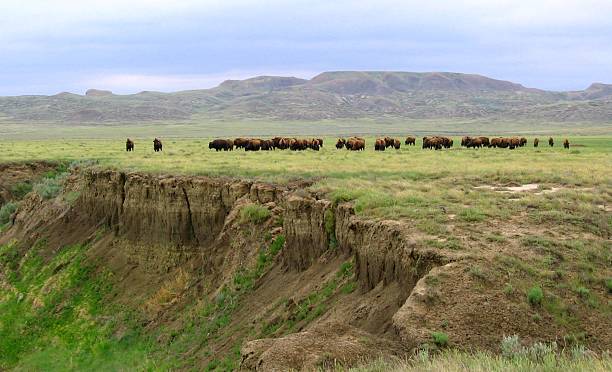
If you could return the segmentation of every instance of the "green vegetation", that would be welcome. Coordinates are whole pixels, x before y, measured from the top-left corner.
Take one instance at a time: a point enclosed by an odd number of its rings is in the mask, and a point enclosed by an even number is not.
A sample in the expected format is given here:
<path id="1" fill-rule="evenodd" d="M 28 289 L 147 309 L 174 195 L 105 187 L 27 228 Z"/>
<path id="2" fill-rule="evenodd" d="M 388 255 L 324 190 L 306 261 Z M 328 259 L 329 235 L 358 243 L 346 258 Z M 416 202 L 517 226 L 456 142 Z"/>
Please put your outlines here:
<path id="1" fill-rule="evenodd" d="M 528 291 L 527 296 L 528 302 L 533 305 L 540 305 L 544 296 L 542 288 L 538 286 L 534 286 Z"/>
<path id="2" fill-rule="evenodd" d="M 33 187 L 33 185 L 29 182 L 21 182 L 13 186 L 11 191 L 15 199 L 20 200 L 24 198 L 28 193 L 32 191 Z"/>
<path id="3" fill-rule="evenodd" d="M 18 206 L 18 203 L 14 202 L 9 202 L 5 204 L 0 208 L 0 225 L 3 225 L 9 222 L 10 217 L 16 210 Z"/>
<path id="4" fill-rule="evenodd" d="M 250 204 L 243 207 L 240 212 L 241 216 L 241 222 L 244 223 L 249 222 L 254 224 L 258 224 L 262 223 L 270 217 L 271 213 L 267 207 L 257 204 Z"/>
<path id="5" fill-rule="evenodd" d="M 352 372 L 368 372 L 391 371 L 395 372 L 408 371 L 490 371 L 498 372 L 513 371 L 593 371 L 601 372 L 608 371 L 612 368 L 612 359 L 608 353 L 598 356 L 581 346 L 577 346 L 567 349 L 559 350 L 556 343 L 536 343 L 527 346 L 523 346 L 517 335 L 504 337 L 500 345 L 501 354 L 497 355 L 486 352 L 464 352 L 452 349 L 447 349 L 437 353 L 430 353 L 427 348 L 423 348 L 412 358 L 405 360 L 389 360 L 379 359 L 360 367 L 347 369 Z M 348 370 L 337 364 L 335 370 L 340 371 Z"/>
<path id="6" fill-rule="evenodd" d="M 329 242 L 329 248 L 333 249 L 337 248 L 337 244 L 338 244 L 335 232 L 336 225 L 335 218 L 334 210 L 330 208 L 325 211 L 324 216 L 324 224 L 325 230 L 327 234 Z"/>
<path id="7" fill-rule="evenodd" d="M 84 370 L 123 368 L 131 366 L 150 368 L 152 364 L 147 355 L 148 345 L 137 337 L 137 327 L 120 338 L 113 337 L 114 330 L 122 321 L 121 312 L 104 305 L 103 297 L 111 291 L 104 273 L 94 274 L 91 267 L 85 263 L 85 246 L 66 247 L 48 263 L 44 263 L 37 253 L 46 243 L 40 241 L 21 258 L 15 243 L 0 246 L 0 266 L 6 275 L 8 287 L 0 287 L 0 365 L 0 369 L 13 368 L 24 370 L 63 370 L 69 365 L 71 369 Z M 97 320 L 111 313 L 119 316 L 104 321 Z"/>
<path id="8" fill-rule="evenodd" d="M 435 345 L 439 347 L 444 347 L 448 345 L 449 339 L 448 335 L 446 333 L 442 332 L 433 332 L 432 334 L 432 338 Z"/>

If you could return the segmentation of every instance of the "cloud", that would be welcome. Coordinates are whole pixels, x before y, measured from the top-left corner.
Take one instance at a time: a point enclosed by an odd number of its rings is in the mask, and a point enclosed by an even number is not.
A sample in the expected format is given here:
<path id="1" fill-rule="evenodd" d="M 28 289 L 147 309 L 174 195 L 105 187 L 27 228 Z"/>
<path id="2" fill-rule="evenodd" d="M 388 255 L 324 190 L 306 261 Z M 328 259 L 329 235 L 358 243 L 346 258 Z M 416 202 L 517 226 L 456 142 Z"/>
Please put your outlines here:
<path id="1" fill-rule="evenodd" d="M 575 89 L 588 85 L 593 80 L 607 81 L 612 74 L 612 23 L 608 18 L 612 11 L 612 0 L 455 0 L 425 2 L 413 0 L 324 0 L 265 1 L 243 0 L 108 0 L 104 1 L 46 0 L 30 0 L 20 2 L 0 1 L 0 73 L 7 77 L 0 80 L 0 94 L 32 88 L 34 93 L 81 88 L 85 80 L 104 82 L 104 77 L 127 75 L 133 77 L 106 81 L 118 89 L 127 84 L 123 90 L 166 90 L 172 87 L 191 87 L 198 83 L 205 85 L 228 72 L 263 72 L 280 75 L 286 72 L 356 69 L 435 70 L 482 73 L 543 88 L 558 89 Z"/>

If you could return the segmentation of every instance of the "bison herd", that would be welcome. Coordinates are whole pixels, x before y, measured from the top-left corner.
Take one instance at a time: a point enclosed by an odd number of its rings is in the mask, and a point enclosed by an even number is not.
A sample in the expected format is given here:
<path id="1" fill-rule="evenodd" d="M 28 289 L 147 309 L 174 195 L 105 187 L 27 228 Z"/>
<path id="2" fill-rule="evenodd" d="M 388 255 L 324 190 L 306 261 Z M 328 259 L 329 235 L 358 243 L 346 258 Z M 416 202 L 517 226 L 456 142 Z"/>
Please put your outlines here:
<path id="1" fill-rule="evenodd" d="M 319 151 L 323 146 L 323 139 L 319 138 L 306 139 L 283 137 L 275 137 L 271 139 L 248 138 L 224 139 L 215 139 L 209 143 L 209 148 L 218 151 L 232 151 L 236 149 L 244 149 L 244 151 L 257 151 L 284 150 L 301 151 L 309 149 Z M 461 139 L 461 146 L 468 148 L 479 148 L 486 147 L 514 149 L 518 147 L 526 146 L 528 141 L 525 137 L 495 137 L 491 138 L 482 136 L 476 137 L 466 136 Z M 422 148 L 438 150 L 453 147 L 453 139 L 442 136 L 424 136 L 422 140 Z M 345 149 L 353 151 L 363 151 L 366 147 L 366 140 L 360 137 L 338 138 L 335 147 L 339 149 Z M 374 140 L 374 151 L 384 151 L 389 148 L 399 150 L 401 146 L 401 140 L 390 137 L 385 137 Z M 153 142 L 154 152 L 162 151 L 162 142 L 156 137 Z M 126 152 L 134 151 L 134 142 L 128 138 L 126 142 Z M 416 138 L 410 136 L 405 139 L 404 144 L 408 146 L 416 144 Z M 569 149 L 570 143 L 566 138 L 563 143 L 564 148 Z M 554 141 L 551 136 L 548 141 L 550 147 L 554 147 Z M 533 142 L 533 147 L 538 147 L 539 139 L 535 138 Z"/>

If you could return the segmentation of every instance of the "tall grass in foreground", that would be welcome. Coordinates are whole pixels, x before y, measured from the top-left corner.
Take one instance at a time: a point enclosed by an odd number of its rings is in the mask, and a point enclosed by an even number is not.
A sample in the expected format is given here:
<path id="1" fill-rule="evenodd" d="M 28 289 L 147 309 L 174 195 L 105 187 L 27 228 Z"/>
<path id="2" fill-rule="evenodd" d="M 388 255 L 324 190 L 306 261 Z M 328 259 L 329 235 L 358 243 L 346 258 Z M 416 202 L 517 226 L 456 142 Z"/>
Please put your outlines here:
<path id="1" fill-rule="evenodd" d="M 527 357 L 509 358 L 484 352 L 467 353 L 454 350 L 450 350 L 434 356 L 420 359 L 401 361 L 392 361 L 378 360 L 362 367 L 355 368 L 348 370 L 354 372 L 375 372 L 426 371 L 443 371 L 447 372 L 462 371 L 488 372 L 493 371 L 523 371 L 527 372 L 536 371 L 585 371 L 602 372 L 612 370 L 612 358 L 608 355 L 599 357 L 583 355 L 579 356 L 551 353 L 546 355 L 540 360 L 534 360 Z M 338 371 L 345 370 L 338 367 Z"/>

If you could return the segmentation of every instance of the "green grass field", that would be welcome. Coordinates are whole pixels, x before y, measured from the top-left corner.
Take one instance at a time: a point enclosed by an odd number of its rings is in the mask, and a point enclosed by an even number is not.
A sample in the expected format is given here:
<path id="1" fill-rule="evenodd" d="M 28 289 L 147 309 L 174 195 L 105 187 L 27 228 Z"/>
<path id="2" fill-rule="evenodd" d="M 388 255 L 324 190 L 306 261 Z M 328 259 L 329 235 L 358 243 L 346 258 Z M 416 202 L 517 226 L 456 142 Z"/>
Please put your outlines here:
<path id="1" fill-rule="evenodd" d="M 208 149 L 208 139 L 169 139 L 164 141 L 164 152 L 154 153 L 149 139 L 136 139 L 136 152 L 126 153 L 122 140 L 61 140 L 0 142 L 0 162 L 10 162 L 44 160 L 70 161 L 94 161 L 101 167 L 158 174 L 179 174 L 240 177 L 282 183 L 297 179 L 318 179 L 312 189 L 328 192 L 335 198 L 356 199 L 360 210 L 373 215 L 402 216 L 406 211 L 404 207 L 418 206 L 421 200 L 439 199 L 437 203 L 460 204 L 474 196 L 475 202 L 494 196 L 499 199 L 501 193 L 473 188 L 484 185 L 508 186 L 535 183 L 541 188 L 562 187 L 569 192 L 578 188 L 594 188 L 604 196 L 609 190 L 612 180 L 608 171 L 612 166 L 612 137 L 569 137 L 573 147 L 569 150 L 561 148 L 562 137 L 557 137 L 557 145 L 551 148 L 544 144 L 537 148 L 529 146 L 512 151 L 507 149 L 468 149 L 457 147 L 441 151 L 423 150 L 420 145 L 382 152 L 373 152 L 373 138 L 367 138 L 368 146 L 365 152 L 353 152 L 335 149 L 333 137 L 325 138 L 325 145 L 319 153 L 311 150 L 300 152 L 287 151 L 253 152 L 236 151 L 230 152 L 216 152 Z M 455 137 L 455 143 L 459 143 L 459 137 Z"/>

